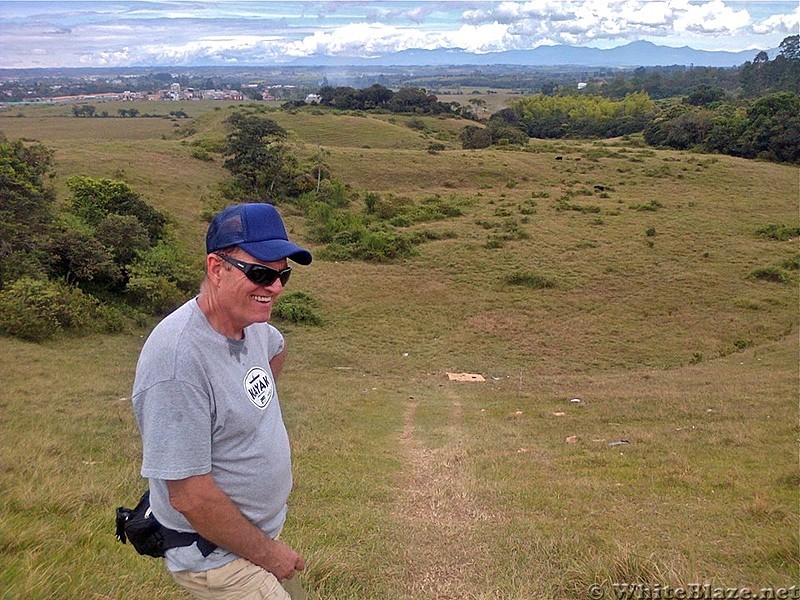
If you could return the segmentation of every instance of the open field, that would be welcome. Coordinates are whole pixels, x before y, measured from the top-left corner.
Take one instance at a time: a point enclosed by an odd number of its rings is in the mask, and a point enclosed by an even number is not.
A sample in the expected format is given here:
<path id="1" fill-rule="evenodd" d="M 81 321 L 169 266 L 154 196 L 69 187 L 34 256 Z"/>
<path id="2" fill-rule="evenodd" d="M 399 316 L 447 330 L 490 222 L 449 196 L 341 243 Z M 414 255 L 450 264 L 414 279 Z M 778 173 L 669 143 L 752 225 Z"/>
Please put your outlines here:
<path id="1" fill-rule="evenodd" d="M 423 244 L 414 258 L 387 265 L 321 261 L 296 269 L 290 286 L 315 298 L 325 326 L 281 325 L 291 354 L 281 379 L 281 399 L 294 451 L 295 484 L 284 538 L 303 552 L 309 566 L 302 578 L 312 600 L 584 599 L 591 584 L 600 584 L 612 598 L 611 583 L 785 588 L 800 581 L 798 425 L 798 238 L 780 241 L 756 234 L 769 223 L 798 227 L 798 167 L 642 147 L 633 140 L 531 142 L 527 149 L 460 150 L 457 130 L 470 122 L 424 118 L 425 129 L 411 129 L 403 117 L 339 115 L 307 110 L 267 114 L 289 131 L 291 143 L 306 157 L 322 150 L 332 172 L 355 192 L 403 196 L 419 202 L 437 194 L 459 206 L 462 216 L 412 227 L 451 235 Z M 144 484 L 138 477 L 140 445 L 129 399 L 135 361 L 147 330 L 121 335 L 63 339 L 38 345 L 0 337 L 0 598 L 183 599 L 159 564 L 114 541 L 113 510 L 136 499 Z M 199 213 L 225 175 L 220 162 L 192 159 L 190 141 L 219 137 L 227 106 L 220 104 L 152 108 L 187 111 L 193 119 L 77 119 L 67 107 L 32 106 L 0 114 L 0 130 L 9 138 L 39 139 L 56 150 L 56 185 L 63 199 L 69 175 L 124 178 L 151 203 L 171 215 L 184 246 L 200 259 L 204 228 Z M 291 233 L 302 241 L 306 225 L 303 215 L 284 207 Z M 779 268 L 789 280 L 781 284 L 750 277 L 755 270 Z M 450 382 L 446 372 L 481 373 L 485 383 Z M 447 149 L 427 152 L 434 140 Z"/>

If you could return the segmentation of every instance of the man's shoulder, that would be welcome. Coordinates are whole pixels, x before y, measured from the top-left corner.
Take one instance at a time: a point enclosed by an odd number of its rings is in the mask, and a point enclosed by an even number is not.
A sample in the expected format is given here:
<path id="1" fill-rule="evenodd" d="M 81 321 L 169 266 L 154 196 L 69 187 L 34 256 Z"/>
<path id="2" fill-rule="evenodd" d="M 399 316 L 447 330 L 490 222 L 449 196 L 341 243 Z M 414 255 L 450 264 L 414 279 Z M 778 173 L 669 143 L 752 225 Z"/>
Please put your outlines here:
<path id="1" fill-rule="evenodd" d="M 160 321 L 146 339 L 138 358 L 134 386 L 135 390 L 149 387 L 157 382 L 175 378 L 176 372 L 187 373 L 191 371 L 187 366 L 195 361 L 202 343 L 198 343 L 201 329 L 195 310 L 191 305 L 195 300 L 190 300 Z"/>
<path id="2" fill-rule="evenodd" d="M 196 303 L 195 299 L 191 299 L 179 307 L 160 321 L 151 332 L 148 337 L 147 342 L 155 341 L 161 339 L 174 340 L 175 336 L 182 335 L 186 332 L 196 328 L 198 324 L 196 320 L 199 309 L 195 308 Z"/>
<path id="3" fill-rule="evenodd" d="M 165 355 L 175 353 L 179 348 L 183 354 L 193 345 L 191 340 L 202 334 L 202 325 L 195 314 L 200 311 L 193 307 L 194 300 L 190 300 L 162 319 L 148 335 L 141 352 L 140 359 L 159 355 L 159 360 L 163 360 Z"/>

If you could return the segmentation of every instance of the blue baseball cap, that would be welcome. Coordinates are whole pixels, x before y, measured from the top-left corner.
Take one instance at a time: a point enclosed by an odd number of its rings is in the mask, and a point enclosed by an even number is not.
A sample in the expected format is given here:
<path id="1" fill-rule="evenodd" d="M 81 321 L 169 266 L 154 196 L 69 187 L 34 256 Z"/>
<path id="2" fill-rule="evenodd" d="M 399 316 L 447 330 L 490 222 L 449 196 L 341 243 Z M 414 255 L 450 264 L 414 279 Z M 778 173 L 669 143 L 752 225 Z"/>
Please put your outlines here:
<path id="1" fill-rule="evenodd" d="M 289 241 L 284 224 L 274 205 L 263 203 L 248 203 L 229 206 L 216 215 L 209 225 L 206 237 L 206 249 L 208 254 L 233 246 L 237 246 L 258 260 L 265 262 L 273 262 L 288 258 L 302 265 L 311 264 L 312 256 L 309 251 Z"/>

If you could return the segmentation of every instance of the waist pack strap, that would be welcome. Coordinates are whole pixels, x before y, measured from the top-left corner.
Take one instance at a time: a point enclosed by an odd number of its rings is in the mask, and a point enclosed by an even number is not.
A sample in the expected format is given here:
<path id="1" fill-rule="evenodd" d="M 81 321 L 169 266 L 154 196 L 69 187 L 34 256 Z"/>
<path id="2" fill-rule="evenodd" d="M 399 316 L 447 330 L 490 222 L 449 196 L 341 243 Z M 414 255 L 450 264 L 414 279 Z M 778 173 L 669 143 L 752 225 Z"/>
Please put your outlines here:
<path id="1" fill-rule="evenodd" d="M 205 558 L 215 550 L 217 546 L 196 533 L 190 532 L 181 532 L 163 527 L 162 532 L 164 539 L 163 546 L 165 550 L 177 547 L 188 546 L 196 542 L 198 548 Z"/>
<path id="2" fill-rule="evenodd" d="M 182 532 L 164 527 L 154 516 L 150 507 L 149 490 L 146 490 L 134 510 L 120 507 L 116 511 L 116 538 L 123 543 L 129 540 L 140 554 L 156 557 L 163 557 L 166 550 L 173 548 L 191 545 L 195 543 L 204 557 L 208 556 L 218 547 L 195 532 Z"/>

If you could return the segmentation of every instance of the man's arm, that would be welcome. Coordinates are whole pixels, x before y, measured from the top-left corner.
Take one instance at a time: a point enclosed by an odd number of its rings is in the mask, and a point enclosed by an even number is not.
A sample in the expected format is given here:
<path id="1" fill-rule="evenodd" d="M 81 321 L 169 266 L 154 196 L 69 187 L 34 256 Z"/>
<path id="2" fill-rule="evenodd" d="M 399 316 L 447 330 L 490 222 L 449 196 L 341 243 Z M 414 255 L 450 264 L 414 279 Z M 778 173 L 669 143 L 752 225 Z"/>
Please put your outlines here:
<path id="1" fill-rule="evenodd" d="M 296 572 L 304 569 L 304 560 L 299 554 L 282 542 L 270 539 L 266 534 L 249 522 L 225 492 L 218 487 L 210 474 L 178 480 L 167 481 L 171 505 L 183 515 L 201 536 L 223 548 L 229 550 L 274 574 L 279 580 L 290 579 Z"/>
<path id="2" fill-rule="evenodd" d="M 282 369 L 286 356 L 286 350 L 284 349 L 278 354 L 273 357 L 269 362 L 273 377 L 277 380 L 278 377 Z"/>

